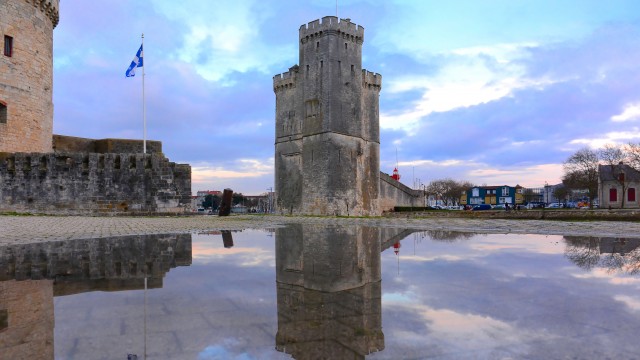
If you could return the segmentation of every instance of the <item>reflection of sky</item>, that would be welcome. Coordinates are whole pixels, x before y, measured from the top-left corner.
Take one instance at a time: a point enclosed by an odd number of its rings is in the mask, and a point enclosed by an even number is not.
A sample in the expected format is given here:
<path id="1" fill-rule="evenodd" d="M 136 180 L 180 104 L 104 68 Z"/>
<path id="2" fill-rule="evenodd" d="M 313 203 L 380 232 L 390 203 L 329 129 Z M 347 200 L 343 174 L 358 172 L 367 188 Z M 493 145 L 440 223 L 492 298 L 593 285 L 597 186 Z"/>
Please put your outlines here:
<path id="1" fill-rule="evenodd" d="M 224 248 L 221 235 L 192 235 L 192 266 L 172 268 L 165 276 L 162 289 L 147 290 L 147 352 L 152 358 L 173 359 L 281 359 L 289 357 L 275 350 L 275 339 L 277 328 L 277 312 L 274 261 L 274 237 L 267 231 L 248 230 L 240 232 L 232 232 L 234 247 Z M 125 358 L 127 353 L 143 354 L 143 339 L 144 290 L 112 292 L 94 292 L 55 298 L 56 325 L 55 332 L 55 346 L 56 358 L 92 359 L 99 353 L 108 359 Z"/>
<path id="2" fill-rule="evenodd" d="M 476 235 L 441 241 L 416 234 L 403 239 L 398 258 L 391 247 L 382 253 L 382 323 L 386 349 L 368 356 L 373 359 L 432 358 L 458 359 L 463 358 L 491 359 L 512 358 L 602 358 L 631 359 L 638 353 L 636 335 L 640 329 L 640 282 L 638 277 L 601 269 L 585 270 L 570 262 L 565 255 L 567 245 L 560 236 L 526 235 Z M 149 353 L 164 358 L 219 359 L 289 358 L 275 350 L 275 337 L 278 329 L 275 274 L 274 234 L 253 230 L 232 233 L 234 246 L 228 249 L 224 248 L 221 235 L 194 235 L 192 241 L 192 266 L 174 268 L 165 276 L 163 287 L 147 291 L 147 337 Z M 78 358 L 93 352 L 120 359 L 126 352 L 141 354 L 144 292 L 138 291 L 94 292 L 55 298 L 56 316 L 55 341 L 56 358 Z"/>
<path id="3" fill-rule="evenodd" d="M 371 358 L 400 358 L 409 353 L 418 358 L 441 356 L 447 358 L 562 358 L 566 356 L 582 358 L 634 358 L 639 350 L 633 334 L 640 330 L 640 285 L 637 277 L 595 269 L 588 272 L 574 265 L 564 256 L 566 245 L 561 236 L 527 235 L 481 235 L 453 241 L 433 241 L 427 236 L 414 234 L 401 241 L 400 260 L 390 248 L 382 253 L 383 329 L 385 336 L 385 351 Z"/>
<path id="4" fill-rule="evenodd" d="M 264 231 L 252 230 L 246 230 L 239 232 L 230 232 L 234 243 L 233 247 L 225 248 L 223 242 L 221 234 L 197 234 L 192 236 L 192 255 L 194 264 L 201 264 L 227 262 L 233 262 L 233 264 L 244 266 L 268 266 L 273 268 L 275 265 L 275 257 L 273 249 L 273 239 L 265 236 L 272 234 Z M 256 241 L 254 240 L 264 237 L 264 240 Z"/>

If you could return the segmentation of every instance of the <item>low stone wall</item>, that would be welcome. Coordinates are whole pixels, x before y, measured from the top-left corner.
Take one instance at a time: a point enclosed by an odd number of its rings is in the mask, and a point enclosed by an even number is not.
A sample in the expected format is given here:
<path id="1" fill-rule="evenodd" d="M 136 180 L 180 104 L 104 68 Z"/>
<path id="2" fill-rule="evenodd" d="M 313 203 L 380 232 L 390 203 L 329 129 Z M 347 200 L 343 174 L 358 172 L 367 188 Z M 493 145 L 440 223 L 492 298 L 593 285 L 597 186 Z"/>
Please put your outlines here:
<path id="1" fill-rule="evenodd" d="M 114 139 L 110 138 L 104 139 L 94 139 L 60 135 L 53 135 L 53 150 L 58 153 L 76 152 L 85 153 L 99 153 L 103 154 L 110 153 L 142 153 L 144 146 L 142 140 L 124 139 Z M 147 140 L 146 143 L 147 154 L 162 153 L 162 141 Z"/>
<path id="2" fill-rule="evenodd" d="M 394 207 L 399 207 L 424 206 L 424 199 L 422 191 L 412 189 L 390 177 L 387 173 L 380 172 L 379 208 L 383 212 L 393 211 Z"/>
<path id="3" fill-rule="evenodd" d="M 144 155 L 139 153 L 0 153 L 0 211 L 31 212 L 55 214 L 120 213 L 146 214 L 153 213 L 183 213 L 189 210 L 191 202 L 191 169 L 189 165 L 172 163 L 161 154 Z"/>
<path id="4" fill-rule="evenodd" d="M 565 210 L 533 209 L 531 210 L 510 211 L 500 210 L 474 211 L 461 211 L 439 210 L 428 211 L 387 213 L 385 216 L 399 218 L 451 218 L 488 219 L 508 219 L 555 220 L 578 221 L 583 220 L 587 221 L 591 220 L 628 221 L 640 221 L 640 209 L 618 209 L 608 210 L 604 209 L 586 210 L 577 209 Z"/>

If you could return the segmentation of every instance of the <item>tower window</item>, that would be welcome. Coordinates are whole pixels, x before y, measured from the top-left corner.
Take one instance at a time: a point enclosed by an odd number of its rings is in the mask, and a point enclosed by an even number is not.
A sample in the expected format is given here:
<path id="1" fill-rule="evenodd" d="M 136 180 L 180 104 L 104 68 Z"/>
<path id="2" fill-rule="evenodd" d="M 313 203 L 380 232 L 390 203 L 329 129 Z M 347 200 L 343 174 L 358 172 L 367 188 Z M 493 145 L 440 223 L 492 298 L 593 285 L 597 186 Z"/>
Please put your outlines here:
<path id="1" fill-rule="evenodd" d="M 318 49 L 320 44 L 319 41 L 316 43 L 316 49 Z"/>
<path id="2" fill-rule="evenodd" d="M 13 37 L 6 35 L 4 37 L 4 55 L 10 57 L 12 57 L 13 49 Z"/>
<path id="3" fill-rule="evenodd" d="M 347 48 L 347 44 L 345 41 L 344 45 L 345 51 Z"/>
<path id="4" fill-rule="evenodd" d="M 0 123 L 7 123 L 8 113 L 6 103 L 5 103 L 2 101 L 0 101 Z"/>

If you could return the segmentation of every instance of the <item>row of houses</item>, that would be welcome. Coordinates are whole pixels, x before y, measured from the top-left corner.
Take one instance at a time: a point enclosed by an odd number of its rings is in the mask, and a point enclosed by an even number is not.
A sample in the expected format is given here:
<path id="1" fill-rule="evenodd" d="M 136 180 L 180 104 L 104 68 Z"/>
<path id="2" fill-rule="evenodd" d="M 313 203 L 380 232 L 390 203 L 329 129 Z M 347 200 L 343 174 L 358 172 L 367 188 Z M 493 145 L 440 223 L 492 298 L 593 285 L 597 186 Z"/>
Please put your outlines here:
<path id="1" fill-rule="evenodd" d="M 584 199 L 588 198 L 588 190 L 575 190 L 571 192 L 568 199 L 557 199 L 556 194 L 556 189 L 564 185 L 557 184 L 536 188 L 525 188 L 519 185 L 513 186 L 506 185 L 496 186 L 479 186 L 470 188 L 461 195 L 460 205 L 488 204 L 492 205 L 505 204 L 516 205 L 531 202 L 553 203 L 564 202 L 568 200 Z M 599 165 L 598 172 L 598 181 L 597 202 L 601 208 L 640 208 L 640 197 L 638 193 L 640 186 L 640 172 L 628 165 L 621 163 L 615 165 Z"/>
<path id="2" fill-rule="evenodd" d="M 479 186 L 470 188 L 464 193 L 462 195 L 460 199 L 460 205 L 467 205 L 488 204 L 492 205 L 505 204 L 524 204 L 524 198 L 523 193 L 524 188 L 518 184 L 514 187 L 506 185 L 501 186 Z"/>

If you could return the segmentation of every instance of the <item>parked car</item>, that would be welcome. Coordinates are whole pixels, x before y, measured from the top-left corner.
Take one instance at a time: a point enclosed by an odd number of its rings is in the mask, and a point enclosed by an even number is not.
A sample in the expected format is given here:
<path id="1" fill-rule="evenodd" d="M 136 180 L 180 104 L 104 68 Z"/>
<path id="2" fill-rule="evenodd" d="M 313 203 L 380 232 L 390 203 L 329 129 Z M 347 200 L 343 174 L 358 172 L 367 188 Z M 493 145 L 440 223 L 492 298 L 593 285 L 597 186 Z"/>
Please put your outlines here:
<path id="1" fill-rule="evenodd" d="M 539 208 L 543 208 L 545 207 L 545 203 L 543 202 L 529 202 L 526 206 L 527 209 Z"/>
<path id="2" fill-rule="evenodd" d="M 496 204 L 498 205 L 494 205 L 493 208 L 495 210 L 504 210 L 506 209 L 505 204 Z"/>
<path id="3" fill-rule="evenodd" d="M 564 207 L 563 204 L 559 203 L 552 203 L 548 205 L 547 208 L 562 208 Z"/>
<path id="4" fill-rule="evenodd" d="M 487 204 L 477 204 L 479 205 L 474 205 L 471 210 L 474 211 L 491 210 L 491 205 Z"/>

